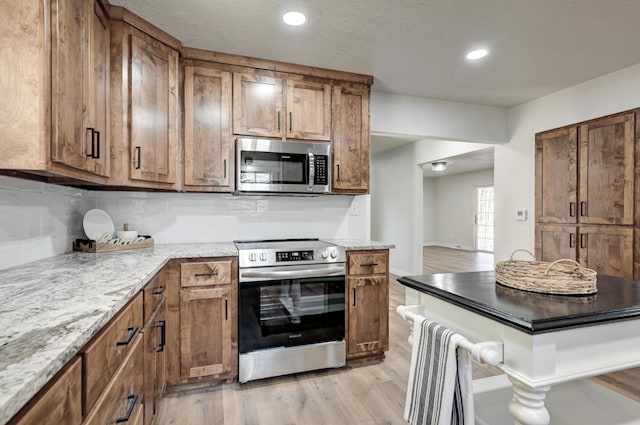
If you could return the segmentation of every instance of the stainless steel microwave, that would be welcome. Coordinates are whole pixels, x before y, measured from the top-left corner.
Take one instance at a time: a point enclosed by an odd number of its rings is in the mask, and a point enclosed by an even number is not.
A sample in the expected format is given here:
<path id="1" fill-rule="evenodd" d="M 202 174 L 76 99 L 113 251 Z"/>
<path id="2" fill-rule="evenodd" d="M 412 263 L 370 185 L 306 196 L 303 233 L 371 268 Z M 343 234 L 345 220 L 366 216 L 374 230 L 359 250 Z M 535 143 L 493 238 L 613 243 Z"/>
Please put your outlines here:
<path id="1" fill-rule="evenodd" d="M 329 142 L 284 141 L 264 139 L 246 138 L 237 138 L 236 143 L 236 193 L 259 193 L 322 194 L 330 192 L 331 151 Z"/>

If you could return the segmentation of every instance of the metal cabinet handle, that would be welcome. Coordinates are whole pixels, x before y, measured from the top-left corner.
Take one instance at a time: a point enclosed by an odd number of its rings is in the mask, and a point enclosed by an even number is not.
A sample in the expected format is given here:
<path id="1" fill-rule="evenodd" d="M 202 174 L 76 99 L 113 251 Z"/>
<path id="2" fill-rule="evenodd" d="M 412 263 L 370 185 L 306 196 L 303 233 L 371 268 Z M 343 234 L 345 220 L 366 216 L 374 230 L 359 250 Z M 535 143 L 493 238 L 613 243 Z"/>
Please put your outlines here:
<path id="1" fill-rule="evenodd" d="M 96 139 L 96 145 L 95 154 L 91 156 L 93 157 L 91 158 L 98 159 L 100 158 L 100 131 L 95 131 Z M 93 145 L 92 148 L 92 154 L 94 153 L 93 150 Z"/>
<path id="2" fill-rule="evenodd" d="M 356 288 L 353 288 L 353 307 L 356 307 Z"/>
<path id="3" fill-rule="evenodd" d="M 94 158 L 95 153 L 95 128 L 87 127 L 86 130 L 91 132 L 91 151 L 87 153 L 86 154 L 87 157 Z"/>
<path id="4" fill-rule="evenodd" d="M 585 234 L 581 234 L 580 237 L 580 248 L 586 248 L 585 239 Z"/>
<path id="5" fill-rule="evenodd" d="M 138 330 L 139 329 L 137 325 L 128 328 L 129 333 L 126 338 L 125 340 L 119 341 L 118 340 L 116 344 L 117 346 L 128 345 Z"/>
<path id="6" fill-rule="evenodd" d="M 116 423 L 119 423 L 128 422 L 134 409 L 135 405 L 138 401 L 139 395 L 134 393 L 127 396 L 127 400 L 131 400 L 131 402 L 127 411 L 125 415 L 121 417 L 116 419 Z"/>
<path id="7" fill-rule="evenodd" d="M 225 320 L 228 320 L 228 300 L 229 302 L 228 298 L 225 298 Z"/>
<path id="8" fill-rule="evenodd" d="M 569 205 L 569 216 L 571 217 L 575 217 L 575 202 L 570 202 Z"/>
<path id="9" fill-rule="evenodd" d="M 586 215 L 586 206 L 587 206 L 585 201 L 581 201 L 580 204 L 580 216 L 583 217 Z"/>
<path id="10" fill-rule="evenodd" d="M 197 273 L 196 272 L 195 277 L 205 277 L 214 276 L 218 276 L 218 272 L 216 270 L 215 272 L 207 273 Z"/>
<path id="11" fill-rule="evenodd" d="M 160 343 L 156 348 L 155 352 L 160 352 L 164 351 L 164 348 L 166 344 L 166 322 L 165 320 L 161 320 L 155 325 L 160 331 L 160 335 L 161 339 Z"/>
<path id="12" fill-rule="evenodd" d="M 227 161 L 225 158 L 223 161 L 223 178 L 226 178 L 227 176 Z"/>
<path id="13" fill-rule="evenodd" d="M 141 147 L 139 146 L 138 145 L 135 149 L 137 157 L 136 165 L 135 169 L 140 169 L 141 167 Z"/>
<path id="14" fill-rule="evenodd" d="M 289 112 L 289 131 L 292 131 L 292 112 Z"/>
<path id="15" fill-rule="evenodd" d="M 373 262 L 371 263 L 361 264 L 362 267 L 367 267 L 378 266 L 379 264 L 380 263 Z"/>
<path id="16" fill-rule="evenodd" d="M 160 285 L 162 286 L 158 286 L 152 293 L 152 295 L 159 295 L 163 294 L 166 288 L 164 285 Z"/>
<path id="17" fill-rule="evenodd" d="M 569 242 L 569 247 L 571 248 L 575 247 L 575 235 L 574 233 L 570 233 Z"/>
<path id="18" fill-rule="evenodd" d="M 340 165 L 338 164 L 336 165 L 337 169 L 337 179 L 335 180 L 339 181 L 340 179 Z"/>
<path id="19" fill-rule="evenodd" d="M 281 115 L 280 111 L 278 111 L 277 116 L 277 129 L 280 130 L 281 128 Z"/>

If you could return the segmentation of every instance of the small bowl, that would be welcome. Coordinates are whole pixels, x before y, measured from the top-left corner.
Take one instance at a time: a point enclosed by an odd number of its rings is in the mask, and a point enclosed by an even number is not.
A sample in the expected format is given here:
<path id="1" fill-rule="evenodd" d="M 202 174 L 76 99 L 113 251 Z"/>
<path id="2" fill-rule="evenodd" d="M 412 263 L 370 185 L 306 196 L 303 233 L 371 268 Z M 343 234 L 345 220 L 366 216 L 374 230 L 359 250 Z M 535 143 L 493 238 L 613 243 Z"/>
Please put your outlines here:
<path id="1" fill-rule="evenodd" d="M 138 237 L 138 232 L 136 231 L 129 230 L 127 231 L 117 231 L 116 235 L 118 239 L 132 240 Z"/>

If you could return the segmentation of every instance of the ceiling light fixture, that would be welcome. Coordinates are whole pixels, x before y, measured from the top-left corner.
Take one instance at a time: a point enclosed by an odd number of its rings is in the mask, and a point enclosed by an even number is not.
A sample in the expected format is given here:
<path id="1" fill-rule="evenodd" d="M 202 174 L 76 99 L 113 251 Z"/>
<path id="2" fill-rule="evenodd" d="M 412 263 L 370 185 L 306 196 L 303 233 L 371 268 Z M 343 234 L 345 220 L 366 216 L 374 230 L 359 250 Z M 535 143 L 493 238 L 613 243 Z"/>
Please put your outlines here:
<path id="1" fill-rule="evenodd" d="M 479 49 L 472 51 L 467 54 L 466 57 L 469 60 L 477 60 L 487 56 L 488 52 L 488 50 L 484 49 Z"/>
<path id="2" fill-rule="evenodd" d="M 439 161 L 437 162 L 433 162 L 431 165 L 431 167 L 432 171 L 439 172 L 445 171 L 447 167 L 447 163 L 443 161 Z"/>
<path id="3" fill-rule="evenodd" d="M 305 15 L 300 12 L 294 11 L 288 11 L 290 12 L 286 12 L 283 16 L 283 21 L 287 24 L 293 26 L 299 26 L 305 23 L 306 19 Z"/>

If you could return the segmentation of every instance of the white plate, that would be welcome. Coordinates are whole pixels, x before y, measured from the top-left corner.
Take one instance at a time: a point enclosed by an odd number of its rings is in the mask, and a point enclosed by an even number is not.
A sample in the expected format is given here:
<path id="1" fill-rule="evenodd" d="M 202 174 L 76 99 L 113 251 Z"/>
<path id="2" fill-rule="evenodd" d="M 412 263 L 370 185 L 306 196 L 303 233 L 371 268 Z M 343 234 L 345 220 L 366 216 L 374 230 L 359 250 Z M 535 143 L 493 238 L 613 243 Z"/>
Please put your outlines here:
<path id="1" fill-rule="evenodd" d="M 114 225 L 109 215 L 105 211 L 98 209 L 90 209 L 85 215 L 83 219 L 83 226 L 85 233 L 89 239 L 97 241 L 99 239 L 106 233 L 108 233 L 110 238 L 112 237 L 114 230 Z"/>

